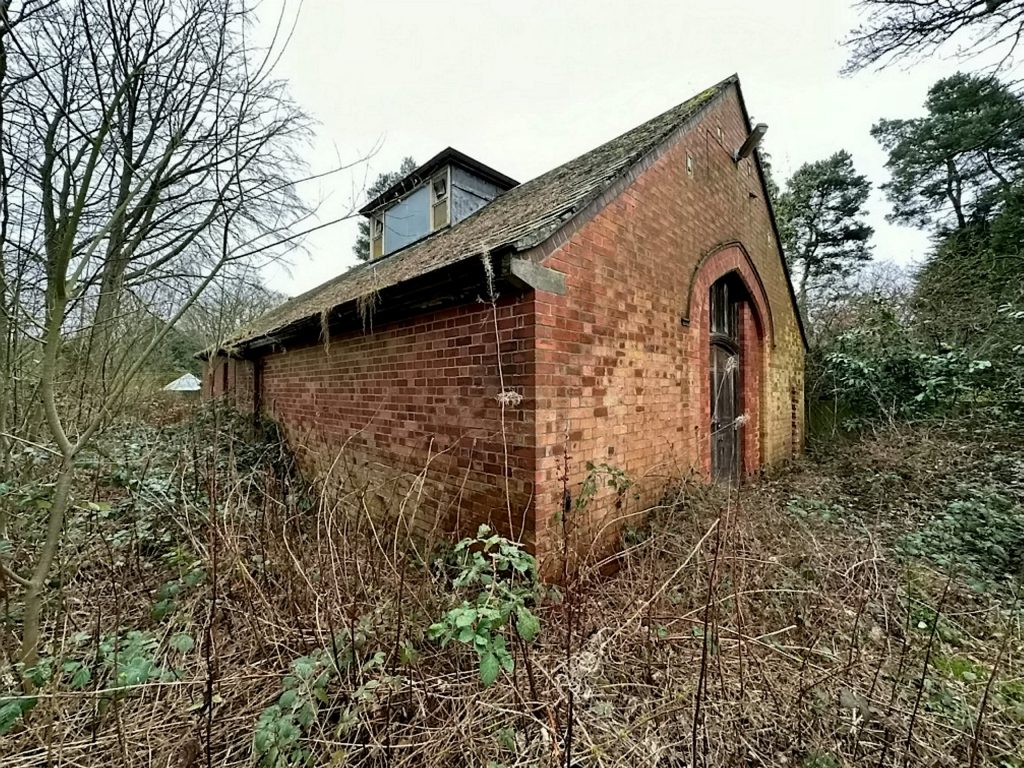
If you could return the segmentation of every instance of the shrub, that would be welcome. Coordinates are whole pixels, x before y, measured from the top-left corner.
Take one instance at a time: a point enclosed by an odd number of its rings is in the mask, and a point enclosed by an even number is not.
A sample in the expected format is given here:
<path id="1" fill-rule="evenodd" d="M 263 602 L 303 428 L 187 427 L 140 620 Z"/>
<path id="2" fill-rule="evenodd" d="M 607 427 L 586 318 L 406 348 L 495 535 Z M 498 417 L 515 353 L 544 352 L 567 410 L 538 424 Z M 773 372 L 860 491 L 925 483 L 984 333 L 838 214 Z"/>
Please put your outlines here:
<path id="1" fill-rule="evenodd" d="M 965 349 L 929 345 L 916 336 L 912 327 L 898 310 L 878 298 L 859 305 L 856 325 L 823 342 L 808 359 L 809 390 L 818 400 L 832 403 L 845 429 L 858 429 L 876 422 L 909 419 L 950 412 L 959 405 L 989 399 L 1002 378 L 988 360 L 975 358 Z"/>
<path id="2" fill-rule="evenodd" d="M 528 607 L 535 598 L 537 573 L 535 559 L 520 545 L 491 532 L 489 526 L 481 525 L 476 538 L 463 539 L 455 547 L 453 553 L 459 563 L 459 572 L 452 585 L 456 591 L 476 591 L 476 595 L 449 610 L 441 620 L 428 628 L 428 637 L 445 645 L 454 640 L 472 648 L 478 656 L 480 677 L 485 687 L 493 684 L 503 668 L 510 673 L 514 668 L 514 660 L 507 647 L 507 635 L 514 618 L 514 631 L 523 642 L 532 642 L 540 630 L 539 620 Z"/>
<path id="3" fill-rule="evenodd" d="M 906 555 L 925 557 L 946 568 L 963 568 L 975 576 L 999 581 L 1024 578 L 1024 510 L 1004 495 L 992 491 L 975 490 L 971 497 L 950 502 L 942 513 L 921 530 L 905 535 L 899 543 L 899 549 Z"/>

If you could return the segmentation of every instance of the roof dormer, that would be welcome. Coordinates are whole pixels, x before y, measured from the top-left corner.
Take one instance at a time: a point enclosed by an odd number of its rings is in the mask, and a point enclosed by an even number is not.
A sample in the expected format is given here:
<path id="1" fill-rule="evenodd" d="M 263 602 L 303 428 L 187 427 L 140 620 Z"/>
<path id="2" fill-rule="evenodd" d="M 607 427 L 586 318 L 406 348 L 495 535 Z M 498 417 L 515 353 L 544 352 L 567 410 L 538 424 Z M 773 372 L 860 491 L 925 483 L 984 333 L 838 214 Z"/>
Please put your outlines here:
<path id="1" fill-rule="evenodd" d="M 439 230 L 458 223 L 518 183 L 509 177 L 449 147 L 432 158 L 365 205 L 359 212 L 370 219 L 370 259 L 374 260 L 390 254 Z"/>

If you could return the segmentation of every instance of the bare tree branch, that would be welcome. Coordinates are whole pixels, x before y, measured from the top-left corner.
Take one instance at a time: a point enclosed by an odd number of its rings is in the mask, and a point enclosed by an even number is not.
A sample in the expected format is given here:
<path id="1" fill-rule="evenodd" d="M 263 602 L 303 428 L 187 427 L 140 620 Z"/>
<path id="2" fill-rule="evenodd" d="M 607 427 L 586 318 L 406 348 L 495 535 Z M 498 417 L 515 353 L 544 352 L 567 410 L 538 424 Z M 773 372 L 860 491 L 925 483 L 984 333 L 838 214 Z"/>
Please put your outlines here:
<path id="1" fill-rule="evenodd" d="M 845 43 L 852 51 L 843 72 L 850 73 L 869 67 L 883 68 L 897 62 L 930 57 L 943 47 L 957 45 L 956 54 L 967 57 L 994 50 L 1003 50 L 1000 67 L 1012 60 L 1024 31 L 1024 0 L 863 0 L 857 5 L 865 14 L 865 22 L 850 33 Z"/>

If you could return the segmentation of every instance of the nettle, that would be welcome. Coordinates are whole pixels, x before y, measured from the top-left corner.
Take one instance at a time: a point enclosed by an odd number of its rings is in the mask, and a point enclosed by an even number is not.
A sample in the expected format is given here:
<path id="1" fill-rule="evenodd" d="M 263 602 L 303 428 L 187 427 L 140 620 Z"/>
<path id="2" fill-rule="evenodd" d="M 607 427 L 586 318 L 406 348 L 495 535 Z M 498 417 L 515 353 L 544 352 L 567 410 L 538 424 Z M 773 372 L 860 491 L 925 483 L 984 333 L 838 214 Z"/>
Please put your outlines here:
<path id="1" fill-rule="evenodd" d="M 265 709 L 256 723 L 253 740 L 253 752 L 261 768 L 289 768 L 313 763 L 313 756 L 306 740 L 320 719 L 320 710 L 331 703 L 331 687 L 343 673 L 355 672 L 363 682 L 352 691 L 345 705 L 334 710 L 337 716 L 336 737 L 340 739 L 357 726 L 363 715 L 377 709 L 380 695 L 399 688 L 404 678 L 385 673 L 386 653 L 378 650 L 364 657 L 362 652 L 369 639 L 368 618 L 364 616 L 351 639 L 346 631 L 335 638 L 331 648 L 323 648 L 294 660 L 282 683 L 282 691 L 275 703 Z"/>
<path id="2" fill-rule="evenodd" d="M 478 656 L 480 677 L 485 686 L 493 685 L 503 668 L 508 673 L 514 670 L 514 660 L 508 648 L 508 641 L 513 631 L 524 642 L 533 642 L 540 630 L 540 621 L 530 608 L 536 598 L 537 570 L 535 558 L 520 545 L 492 532 L 488 525 L 481 525 L 475 538 L 462 539 L 452 551 L 460 570 L 453 582 L 454 590 L 476 592 L 475 596 L 448 611 L 442 619 L 428 628 L 427 636 L 444 646 L 453 641 L 471 647 Z"/>

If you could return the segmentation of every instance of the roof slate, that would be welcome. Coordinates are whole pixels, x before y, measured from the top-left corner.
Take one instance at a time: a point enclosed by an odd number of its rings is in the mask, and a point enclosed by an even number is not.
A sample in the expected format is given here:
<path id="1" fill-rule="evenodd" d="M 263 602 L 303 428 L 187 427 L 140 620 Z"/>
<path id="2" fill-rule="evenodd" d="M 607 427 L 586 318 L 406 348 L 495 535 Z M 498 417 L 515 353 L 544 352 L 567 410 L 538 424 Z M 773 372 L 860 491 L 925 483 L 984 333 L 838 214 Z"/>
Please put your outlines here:
<path id="1" fill-rule="evenodd" d="M 519 253 L 541 244 L 597 197 L 641 158 L 656 148 L 678 128 L 715 97 L 737 81 L 735 76 L 727 79 L 626 133 L 534 179 L 506 192 L 468 218 L 449 228 L 433 234 L 383 258 L 357 266 L 311 290 L 291 299 L 260 318 L 225 347 L 238 349 L 267 336 L 286 332 L 288 327 L 384 289 L 482 254 L 509 249 Z"/>

